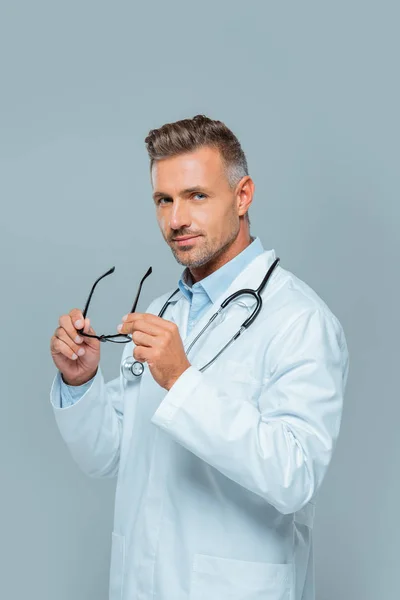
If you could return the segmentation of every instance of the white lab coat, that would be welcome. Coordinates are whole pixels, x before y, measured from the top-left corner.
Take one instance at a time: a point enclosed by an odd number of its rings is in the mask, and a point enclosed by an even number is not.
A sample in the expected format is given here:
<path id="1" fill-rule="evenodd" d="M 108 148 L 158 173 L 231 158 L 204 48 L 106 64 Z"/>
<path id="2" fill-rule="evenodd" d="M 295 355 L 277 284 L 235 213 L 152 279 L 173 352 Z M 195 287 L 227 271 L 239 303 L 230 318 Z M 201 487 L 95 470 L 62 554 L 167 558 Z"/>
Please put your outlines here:
<path id="1" fill-rule="evenodd" d="M 120 375 L 106 384 L 100 369 L 84 396 L 72 407 L 60 408 L 60 373 L 56 376 L 50 393 L 58 427 L 75 461 L 88 476 L 117 478 L 110 581 L 110 600 L 314 600 L 312 533 L 316 495 L 328 468 L 340 428 L 343 397 L 348 371 L 348 354 L 344 333 L 336 317 L 310 287 L 278 264 L 263 293 L 263 309 L 251 327 L 203 373 L 199 371 L 237 331 L 256 301 L 248 295 L 240 298 L 214 322 L 188 355 L 191 366 L 168 392 L 155 382 L 146 364 L 143 376 L 130 383 Z M 259 255 L 243 270 L 223 296 L 204 314 L 186 338 L 189 302 L 178 292 L 163 317 L 177 323 L 186 348 L 226 297 L 240 288 L 257 288 L 275 257 L 274 249 Z M 147 312 L 157 314 L 172 290 L 150 304 Z M 133 352 L 133 342 L 124 346 L 122 360 Z"/>

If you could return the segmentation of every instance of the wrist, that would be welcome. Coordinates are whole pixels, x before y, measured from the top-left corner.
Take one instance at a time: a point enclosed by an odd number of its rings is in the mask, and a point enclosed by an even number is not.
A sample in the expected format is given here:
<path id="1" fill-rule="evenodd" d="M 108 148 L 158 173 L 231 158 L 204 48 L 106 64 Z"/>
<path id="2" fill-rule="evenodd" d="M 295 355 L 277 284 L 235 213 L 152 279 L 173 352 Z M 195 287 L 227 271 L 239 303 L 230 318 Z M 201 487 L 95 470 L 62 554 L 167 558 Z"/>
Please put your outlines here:
<path id="1" fill-rule="evenodd" d="M 95 371 L 90 374 L 89 376 L 87 375 L 84 377 L 79 378 L 69 379 L 62 373 L 61 374 L 62 381 L 67 385 L 72 386 L 80 386 L 85 384 L 89 381 L 94 378 L 94 377 L 97 373 L 98 369 L 98 366 Z"/>

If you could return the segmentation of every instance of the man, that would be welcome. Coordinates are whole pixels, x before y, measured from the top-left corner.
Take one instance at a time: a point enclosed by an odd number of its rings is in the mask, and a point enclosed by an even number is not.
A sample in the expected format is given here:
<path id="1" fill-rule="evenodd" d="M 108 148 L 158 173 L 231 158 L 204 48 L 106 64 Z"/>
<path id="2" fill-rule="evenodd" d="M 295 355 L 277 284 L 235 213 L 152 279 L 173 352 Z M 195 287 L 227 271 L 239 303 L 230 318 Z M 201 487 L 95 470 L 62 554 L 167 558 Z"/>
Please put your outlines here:
<path id="1" fill-rule="evenodd" d="M 177 261 L 186 267 L 163 317 L 157 316 L 173 290 L 152 302 L 145 313 L 126 314 L 118 332 L 132 335 L 132 341 L 125 345 L 121 360 L 132 357 L 145 366 L 142 376 L 129 381 L 122 374 L 105 384 L 99 365 L 100 343 L 89 321 L 78 308 L 61 317 L 50 346 L 58 370 L 50 395 L 60 432 L 81 469 L 91 477 L 117 477 L 109 600 L 314 600 L 312 533 L 316 496 L 328 468 L 338 436 L 348 369 L 348 353 L 342 326 L 326 305 L 310 287 L 279 265 L 275 267 L 262 294 L 262 308 L 254 322 L 219 355 L 256 307 L 256 299 L 247 293 L 233 300 L 197 340 L 199 334 L 226 297 L 241 289 L 256 289 L 277 259 L 273 250 L 265 251 L 259 238 L 250 237 L 248 211 L 255 191 L 239 141 L 224 124 L 200 115 L 152 130 L 146 139 L 157 222 Z"/>

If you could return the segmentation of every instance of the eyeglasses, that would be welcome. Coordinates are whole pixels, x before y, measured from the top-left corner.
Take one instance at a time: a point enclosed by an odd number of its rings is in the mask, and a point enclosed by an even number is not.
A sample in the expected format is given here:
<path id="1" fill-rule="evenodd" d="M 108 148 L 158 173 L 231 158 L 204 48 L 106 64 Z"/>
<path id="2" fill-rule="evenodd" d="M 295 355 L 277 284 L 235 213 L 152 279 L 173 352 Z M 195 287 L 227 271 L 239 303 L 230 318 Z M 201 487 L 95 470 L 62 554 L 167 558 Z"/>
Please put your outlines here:
<path id="1" fill-rule="evenodd" d="M 103 342 L 109 341 L 115 343 L 126 343 L 132 341 L 131 337 L 127 335 L 123 334 L 105 335 L 99 335 L 101 336 L 85 333 L 84 334 L 83 329 L 77 330 L 80 335 L 86 337 L 95 338 Z M 90 303 L 95 289 L 97 285 L 102 279 L 111 274 L 115 271 L 115 267 L 112 268 L 96 280 L 93 285 L 84 309 L 83 312 L 83 318 L 86 318 Z M 130 312 L 134 314 L 138 302 L 142 286 L 144 281 L 152 272 L 152 267 L 150 267 L 142 279 L 140 283 L 138 291 L 131 310 Z"/>

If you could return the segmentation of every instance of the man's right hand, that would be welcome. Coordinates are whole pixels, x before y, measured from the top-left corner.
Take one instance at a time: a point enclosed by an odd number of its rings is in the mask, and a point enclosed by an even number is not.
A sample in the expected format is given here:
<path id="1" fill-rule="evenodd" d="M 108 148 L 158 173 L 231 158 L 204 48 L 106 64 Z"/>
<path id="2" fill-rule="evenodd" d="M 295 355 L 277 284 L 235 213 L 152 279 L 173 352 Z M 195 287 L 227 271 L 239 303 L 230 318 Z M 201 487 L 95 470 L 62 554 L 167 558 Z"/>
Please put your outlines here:
<path id="1" fill-rule="evenodd" d="M 82 385 L 91 379 L 96 374 L 100 360 L 100 341 L 94 338 L 79 336 L 77 329 L 82 329 L 84 324 L 83 332 L 95 335 L 88 318 L 84 320 L 82 312 L 78 309 L 72 309 L 69 314 L 61 316 L 59 320 L 59 325 L 51 339 L 50 346 L 51 354 L 57 369 L 61 372 L 64 382 L 69 385 Z"/>

